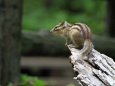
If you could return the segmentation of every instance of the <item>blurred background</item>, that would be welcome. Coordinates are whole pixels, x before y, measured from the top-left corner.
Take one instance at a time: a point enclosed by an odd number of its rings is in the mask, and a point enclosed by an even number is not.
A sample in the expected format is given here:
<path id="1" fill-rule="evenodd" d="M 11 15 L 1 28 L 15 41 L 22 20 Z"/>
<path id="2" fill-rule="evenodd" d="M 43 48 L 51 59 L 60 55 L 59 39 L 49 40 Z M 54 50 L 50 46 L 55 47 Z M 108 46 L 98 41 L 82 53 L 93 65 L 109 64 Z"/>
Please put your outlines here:
<path id="1" fill-rule="evenodd" d="M 56 1 L 50 0 L 33 0 L 35 1 L 29 0 L 24 0 L 23 5 L 23 17 L 22 26 L 23 30 L 28 30 L 37 31 L 43 29 L 49 30 L 55 26 L 57 24 L 64 20 L 65 20 L 71 23 L 79 22 L 83 22 L 87 24 L 91 28 L 92 32 L 99 35 L 103 35 L 104 33 L 105 24 L 106 6 L 106 0 L 96 0 L 98 1 L 90 0 L 71 0 L 73 1 L 65 0 L 54 0 Z M 41 22 L 42 20 L 42 24 Z"/>
<path id="2" fill-rule="evenodd" d="M 50 31 L 53 27 L 64 20 L 68 21 L 70 23 L 82 22 L 88 25 L 90 28 L 93 35 L 93 42 L 95 49 L 102 53 L 103 53 L 115 59 L 115 53 L 112 51 L 115 51 L 115 38 L 114 40 L 115 34 L 115 29 L 114 31 L 115 25 L 114 23 L 115 19 L 114 15 L 115 13 L 114 9 L 115 1 L 113 0 L 109 1 L 109 0 L 59 0 L 23 0 L 23 2 L 20 2 L 21 6 L 21 10 L 22 16 L 20 17 L 22 26 L 21 30 L 21 59 L 20 63 L 21 77 L 21 81 L 23 82 L 23 86 L 79 86 L 76 80 L 72 79 L 77 75 L 74 72 L 70 63 L 69 57 L 71 54 L 67 48 L 65 46 L 65 39 L 57 35 L 51 34 Z M 20 45 L 19 48 L 17 49 L 20 49 Z M 17 64 L 19 63 L 14 63 Z"/>

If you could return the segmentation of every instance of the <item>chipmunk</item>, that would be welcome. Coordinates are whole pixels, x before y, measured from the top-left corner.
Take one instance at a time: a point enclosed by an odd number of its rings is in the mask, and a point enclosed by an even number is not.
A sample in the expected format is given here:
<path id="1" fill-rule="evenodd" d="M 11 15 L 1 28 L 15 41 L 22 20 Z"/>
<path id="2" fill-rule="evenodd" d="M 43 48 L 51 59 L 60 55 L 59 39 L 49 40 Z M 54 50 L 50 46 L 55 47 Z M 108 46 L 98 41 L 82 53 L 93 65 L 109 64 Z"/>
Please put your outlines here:
<path id="1" fill-rule="evenodd" d="M 63 35 L 66 39 L 66 45 L 71 45 L 72 43 L 72 47 L 73 47 L 80 50 L 82 54 L 82 56 L 87 56 L 91 51 L 93 46 L 92 45 L 92 36 L 91 32 L 89 28 L 86 24 L 80 23 L 71 24 L 66 21 L 64 21 L 60 23 L 53 28 L 50 32 L 57 34 L 59 34 Z"/>

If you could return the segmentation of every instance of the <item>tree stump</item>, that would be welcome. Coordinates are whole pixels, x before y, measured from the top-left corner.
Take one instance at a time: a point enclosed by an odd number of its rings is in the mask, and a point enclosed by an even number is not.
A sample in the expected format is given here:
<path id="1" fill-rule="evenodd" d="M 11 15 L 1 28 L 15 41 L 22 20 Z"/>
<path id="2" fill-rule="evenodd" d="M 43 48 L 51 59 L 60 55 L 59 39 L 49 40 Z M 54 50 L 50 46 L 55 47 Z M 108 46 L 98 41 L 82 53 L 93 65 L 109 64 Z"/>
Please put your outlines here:
<path id="1" fill-rule="evenodd" d="M 82 86 L 115 86 L 115 62 L 109 57 L 105 55 L 100 53 L 94 49 L 92 49 L 92 51 L 90 55 L 86 57 L 88 58 L 85 60 L 80 58 L 79 55 L 79 50 L 78 50 L 74 48 L 72 48 L 68 46 L 69 50 L 70 50 L 72 55 L 70 57 L 70 61 L 72 65 L 74 71 L 77 75 L 77 76 L 73 78 L 76 79 L 81 85 Z"/>

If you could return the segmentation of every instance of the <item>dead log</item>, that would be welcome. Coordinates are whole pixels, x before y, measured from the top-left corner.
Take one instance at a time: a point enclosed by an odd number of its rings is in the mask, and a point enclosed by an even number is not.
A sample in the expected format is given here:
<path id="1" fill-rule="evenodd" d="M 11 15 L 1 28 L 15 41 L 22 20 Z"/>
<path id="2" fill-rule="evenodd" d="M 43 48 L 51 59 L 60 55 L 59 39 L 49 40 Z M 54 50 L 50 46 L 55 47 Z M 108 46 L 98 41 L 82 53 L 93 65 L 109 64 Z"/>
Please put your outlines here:
<path id="1" fill-rule="evenodd" d="M 27 55 L 25 56 L 29 55 L 33 56 L 44 55 L 51 56 L 49 55 L 56 56 L 66 56 L 70 55 L 70 53 L 68 49 L 63 45 L 65 45 L 65 41 L 62 37 L 55 35 L 51 34 L 48 30 L 41 30 L 39 31 L 23 31 L 22 34 L 22 55 Z M 106 37 L 102 37 L 93 35 L 93 43 L 95 47 L 95 49 L 100 51 L 101 52 L 115 59 L 114 57 L 115 55 L 115 53 L 112 52 L 115 51 L 115 46 L 114 48 L 115 43 L 115 39 L 108 38 Z"/>
<path id="2" fill-rule="evenodd" d="M 48 56 L 52 56 L 50 55 L 55 56 L 59 56 L 59 55 L 63 56 L 67 55 L 66 56 L 70 55 L 69 50 L 68 51 L 67 47 L 63 46 L 65 45 L 65 41 L 62 37 L 55 35 L 51 34 L 48 30 L 43 30 L 39 31 L 35 31 L 37 32 L 33 31 L 23 31 L 22 34 L 22 55 L 29 56 L 39 56 L 37 55 L 41 56 L 39 55 L 46 56 L 44 55 Z"/>
<path id="3" fill-rule="evenodd" d="M 80 58 L 79 55 L 79 50 L 78 50 L 74 48 L 72 48 L 68 46 L 69 50 L 70 50 L 72 55 L 70 57 L 70 61 L 72 65 L 74 72 L 76 72 L 76 75 L 78 75 L 73 78 L 76 79 L 81 85 L 82 86 L 115 86 L 115 62 L 109 57 L 105 55 L 100 53 L 94 49 L 92 51 L 90 55 L 86 57 L 89 58 L 85 60 Z"/>

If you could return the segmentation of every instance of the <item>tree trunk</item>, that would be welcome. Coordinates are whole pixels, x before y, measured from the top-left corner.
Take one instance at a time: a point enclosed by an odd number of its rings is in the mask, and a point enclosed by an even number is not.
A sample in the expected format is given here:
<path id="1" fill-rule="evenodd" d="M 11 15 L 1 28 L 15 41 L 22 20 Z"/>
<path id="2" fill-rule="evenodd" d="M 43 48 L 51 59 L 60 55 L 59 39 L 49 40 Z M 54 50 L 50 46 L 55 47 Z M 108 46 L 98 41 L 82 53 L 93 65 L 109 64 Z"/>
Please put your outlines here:
<path id="1" fill-rule="evenodd" d="M 106 23 L 107 27 L 106 30 L 107 28 L 107 34 L 111 37 L 115 37 L 115 9 L 114 11 L 115 4 L 115 0 L 107 0 L 107 25 Z"/>
<path id="2" fill-rule="evenodd" d="M 20 52 L 21 48 L 20 50 L 21 42 L 21 17 L 22 11 L 21 13 L 22 8 L 21 10 L 22 4 L 22 0 L 0 0 L 0 85 L 4 86 L 8 86 L 6 85 L 11 82 L 12 83 L 14 84 L 19 82 L 20 68 L 19 64 L 20 60 L 20 56 L 21 56 Z"/>

